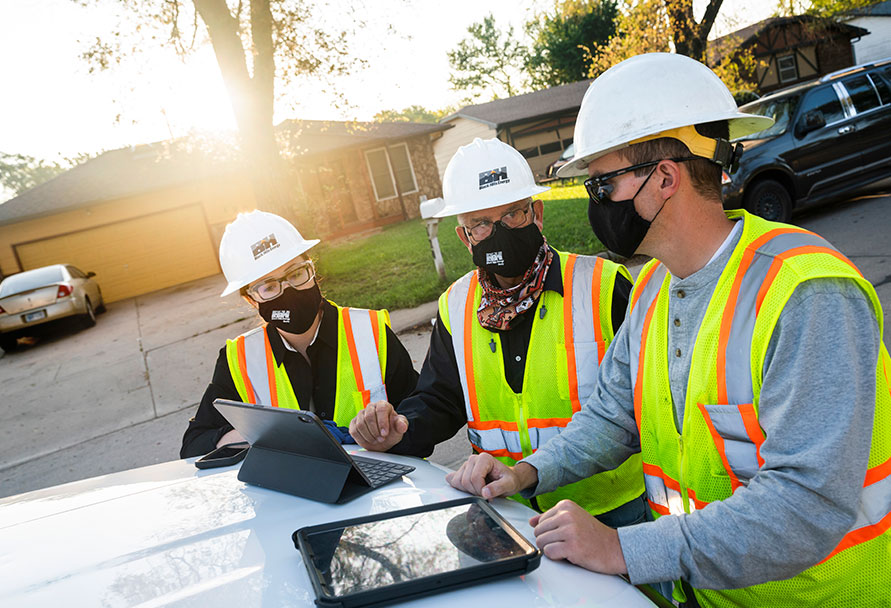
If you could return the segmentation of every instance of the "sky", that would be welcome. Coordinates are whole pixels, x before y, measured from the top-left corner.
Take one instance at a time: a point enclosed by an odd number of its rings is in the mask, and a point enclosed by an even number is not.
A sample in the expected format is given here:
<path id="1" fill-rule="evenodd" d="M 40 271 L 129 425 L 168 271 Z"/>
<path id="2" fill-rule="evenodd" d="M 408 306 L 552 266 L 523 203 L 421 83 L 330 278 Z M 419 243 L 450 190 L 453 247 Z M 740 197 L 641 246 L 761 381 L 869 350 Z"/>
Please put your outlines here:
<path id="1" fill-rule="evenodd" d="M 90 74 L 88 64 L 79 56 L 97 36 L 112 37 L 118 29 L 113 0 L 0 0 L 0 56 L 3 67 L 0 89 L 0 152 L 25 154 L 50 161 L 181 136 L 192 130 L 232 129 L 235 123 L 211 47 L 202 47 L 184 64 L 170 51 L 159 50 L 161 45 L 145 44 L 139 56 L 109 70 Z M 459 104 L 464 95 L 449 88 L 447 52 L 466 36 L 467 27 L 492 12 L 498 25 L 514 24 L 518 35 L 535 10 L 553 5 L 551 0 L 365 0 L 367 22 L 354 39 L 354 49 L 368 60 L 368 67 L 334 83 L 349 104 L 346 108 L 310 82 L 284 92 L 276 105 L 276 122 L 289 118 L 370 120 L 379 110 L 404 108 L 414 104 L 433 109 Z M 712 35 L 721 35 L 772 15 L 778 0 L 725 0 Z M 327 0 L 327 13 L 318 16 L 335 27 L 351 0 Z M 696 17 L 700 19 L 706 0 L 695 0 Z"/>

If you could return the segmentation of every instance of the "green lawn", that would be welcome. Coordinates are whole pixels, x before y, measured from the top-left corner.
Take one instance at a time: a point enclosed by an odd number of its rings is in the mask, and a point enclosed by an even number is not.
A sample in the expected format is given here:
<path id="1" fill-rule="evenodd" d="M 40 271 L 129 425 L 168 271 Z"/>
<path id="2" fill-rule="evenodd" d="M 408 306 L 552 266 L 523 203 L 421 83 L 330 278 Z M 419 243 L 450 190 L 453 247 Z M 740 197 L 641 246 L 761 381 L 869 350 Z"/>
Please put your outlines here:
<path id="1" fill-rule="evenodd" d="M 471 256 L 455 234 L 456 218 L 446 218 L 439 224 L 439 239 L 447 273 L 447 281 L 440 281 L 434 267 L 424 225 L 421 220 L 412 220 L 386 227 L 379 233 L 349 241 L 341 241 L 330 245 L 324 241 L 311 252 L 317 263 L 317 269 L 322 290 L 327 297 L 340 304 L 368 308 L 406 309 L 436 299 L 450 283 L 473 268 Z M 542 196 L 544 200 L 544 233 L 549 243 L 557 249 L 587 254 L 599 252 L 604 248 L 593 234 L 587 220 L 587 196 L 582 185 L 553 188 Z"/>

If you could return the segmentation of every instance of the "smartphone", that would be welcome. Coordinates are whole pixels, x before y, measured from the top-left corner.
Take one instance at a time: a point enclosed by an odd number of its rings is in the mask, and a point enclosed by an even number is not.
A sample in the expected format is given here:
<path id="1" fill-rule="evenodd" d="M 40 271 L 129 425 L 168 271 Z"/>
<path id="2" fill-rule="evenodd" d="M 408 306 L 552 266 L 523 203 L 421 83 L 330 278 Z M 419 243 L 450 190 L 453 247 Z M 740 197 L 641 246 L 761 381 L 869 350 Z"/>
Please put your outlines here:
<path id="1" fill-rule="evenodd" d="M 204 469 L 228 466 L 236 464 L 242 461 L 246 455 L 250 447 L 245 441 L 240 443 L 228 444 L 220 447 L 210 452 L 195 462 L 195 466 L 200 469 Z"/>

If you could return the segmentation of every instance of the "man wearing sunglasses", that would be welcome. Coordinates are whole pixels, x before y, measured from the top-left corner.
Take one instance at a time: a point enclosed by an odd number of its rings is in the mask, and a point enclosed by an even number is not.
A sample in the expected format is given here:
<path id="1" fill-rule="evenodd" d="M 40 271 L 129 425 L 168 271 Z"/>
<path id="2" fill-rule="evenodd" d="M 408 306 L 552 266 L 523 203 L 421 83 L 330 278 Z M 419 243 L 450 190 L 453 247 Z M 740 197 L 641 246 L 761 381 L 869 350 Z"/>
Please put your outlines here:
<path id="1" fill-rule="evenodd" d="M 358 411 L 373 402 L 401 402 L 415 387 L 417 376 L 408 353 L 390 328 L 388 312 L 341 307 L 323 298 L 316 280 L 314 265 L 305 253 L 320 241 L 304 239 L 287 220 L 269 213 L 255 211 L 240 215 L 227 227 L 220 244 L 220 263 L 228 283 L 221 296 L 239 292 L 264 320 L 264 325 L 228 342 L 219 355 L 212 379 L 183 438 L 181 458 L 202 455 L 223 445 L 244 441 L 212 404 L 216 398 L 288 408 L 310 410 L 329 423 L 334 433 L 346 440 L 345 428 Z"/>
<path id="2" fill-rule="evenodd" d="M 568 502 L 530 521 L 544 554 L 603 573 L 627 573 L 632 583 L 675 581 L 674 598 L 691 606 L 888 606 L 891 583 L 891 360 L 882 342 L 882 308 L 874 289 L 849 260 L 818 235 L 792 226 L 769 222 L 740 210 L 723 211 L 720 188 L 721 170 L 733 165 L 734 150 L 728 140 L 768 128 L 773 119 L 739 113 L 728 89 L 708 67 L 681 55 L 649 54 L 628 59 L 596 78 L 585 95 L 575 129 L 575 156 L 559 174 L 588 174 L 589 218 L 595 233 L 613 250 L 654 256 L 637 278 L 625 320 L 603 363 L 594 395 L 559 436 L 512 468 L 481 454 L 449 478 L 453 485 L 488 498 L 519 492 L 531 496 L 597 473 L 632 453 L 642 452 L 648 502 L 656 521 L 610 530 Z"/>
<path id="3" fill-rule="evenodd" d="M 535 184 L 531 170 L 521 154 L 500 140 L 478 140 L 457 150 L 443 175 L 444 206 L 437 217 L 458 216 L 457 235 L 468 249 L 477 268 L 457 281 L 440 297 L 438 316 L 416 392 L 395 409 L 390 406 L 361 412 L 350 425 L 352 435 L 365 449 L 428 457 L 435 445 L 456 434 L 465 424 L 474 452 L 489 454 L 511 465 L 557 436 L 593 390 L 599 364 L 623 316 L 631 281 L 627 269 L 603 258 L 563 253 L 550 247 L 542 234 L 543 202 L 535 197 L 548 189 Z M 643 480 L 638 455 L 629 455 L 613 469 L 526 502 L 543 511 L 563 499 L 571 499 L 610 526 L 626 525 L 644 519 Z"/>

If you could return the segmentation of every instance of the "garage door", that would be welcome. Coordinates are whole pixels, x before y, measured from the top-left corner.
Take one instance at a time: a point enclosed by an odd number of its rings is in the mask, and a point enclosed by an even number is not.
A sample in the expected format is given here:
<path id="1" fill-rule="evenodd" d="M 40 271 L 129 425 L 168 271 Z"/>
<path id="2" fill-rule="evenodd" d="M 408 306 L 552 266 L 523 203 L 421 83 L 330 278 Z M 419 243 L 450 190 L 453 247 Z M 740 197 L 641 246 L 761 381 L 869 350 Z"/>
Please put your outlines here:
<path id="1" fill-rule="evenodd" d="M 25 270 L 58 263 L 71 263 L 86 272 L 94 271 L 107 303 L 219 273 L 219 268 L 201 206 L 197 204 L 15 246 L 18 257 Z"/>

